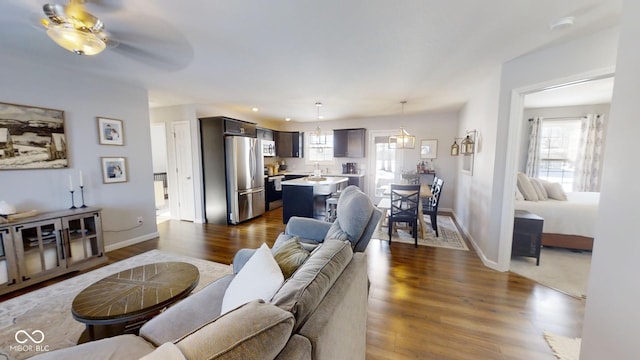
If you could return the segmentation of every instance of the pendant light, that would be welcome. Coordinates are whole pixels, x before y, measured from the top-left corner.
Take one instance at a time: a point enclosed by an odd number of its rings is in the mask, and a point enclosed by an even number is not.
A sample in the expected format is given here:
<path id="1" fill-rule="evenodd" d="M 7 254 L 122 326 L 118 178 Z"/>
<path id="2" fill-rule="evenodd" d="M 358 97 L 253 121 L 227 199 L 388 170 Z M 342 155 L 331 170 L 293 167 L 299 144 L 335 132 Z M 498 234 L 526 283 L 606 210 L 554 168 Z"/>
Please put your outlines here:
<path id="1" fill-rule="evenodd" d="M 319 122 L 322 118 L 320 114 L 320 107 L 322 107 L 322 103 L 320 102 L 316 102 L 315 105 L 317 108 L 317 114 L 318 124 L 314 132 L 312 133 L 311 142 L 312 145 L 326 145 L 326 137 L 322 132 L 319 126 Z"/>
<path id="2" fill-rule="evenodd" d="M 416 140 L 415 136 L 411 135 L 405 130 L 403 126 L 401 126 L 398 135 L 390 136 L 388 140 L 388 147 L 391 149 L 414 149 Z M 404 106 L 408 101 L 401 101 L 402 107 L 402 117 L 404 114 Z"/>

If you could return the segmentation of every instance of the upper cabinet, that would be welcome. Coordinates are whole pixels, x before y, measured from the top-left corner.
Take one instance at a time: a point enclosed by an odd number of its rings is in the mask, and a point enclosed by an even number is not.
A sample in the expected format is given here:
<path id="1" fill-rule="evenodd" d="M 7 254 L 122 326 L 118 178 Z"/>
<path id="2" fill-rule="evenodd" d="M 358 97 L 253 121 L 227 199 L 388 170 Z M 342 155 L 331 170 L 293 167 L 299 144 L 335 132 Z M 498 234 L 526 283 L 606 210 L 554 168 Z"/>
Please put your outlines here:
<path id="1" fill-rule="evenodd" d="M 276 150 L 276 155 L 279 157 L 290 157 L 303 158 L 304 138 L 304 132 L 291 132 L 279 131 L 275 132 Z"/>
<path id="2" fill-rule="evenodd" d="M 341 158 L 361 158 L 365 157 L 366 128 L 358 128 L 356 129 L 335 129 L 333 133 L 334 145 L 333 149 L 334 151 L 334 157 Z"/>
<path id="3" fill-rule="evenodd" d="M 269 129 L 257 127 L 256 129 L 257 133 L 257 137 L 258 139 L 267 140 L 271 140 L 271 141 L 275 140 L 274 137 L 274 131 Z"/>
<path id="4" fill-rule="evenodd" d="M 224 133 L 228 135 L 235 135 L 251 137 L 256 137 L 257 128 L 255 124 L 244 121 L 239 120 L 225 117 L 221 117 L 224 121 Z"/>

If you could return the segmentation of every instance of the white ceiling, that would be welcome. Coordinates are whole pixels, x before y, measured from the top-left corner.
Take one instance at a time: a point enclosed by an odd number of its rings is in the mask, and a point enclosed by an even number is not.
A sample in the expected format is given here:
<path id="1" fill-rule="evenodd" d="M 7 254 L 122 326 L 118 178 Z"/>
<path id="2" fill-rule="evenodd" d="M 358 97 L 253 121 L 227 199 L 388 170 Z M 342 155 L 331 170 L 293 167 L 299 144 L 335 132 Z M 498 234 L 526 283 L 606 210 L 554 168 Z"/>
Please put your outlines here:
<path id="1" fill-rule="evenodd" d="M 322 115 L 328 120 L 397 114 L 401 111 L 400 100 L 408 100 L 404 113 L 458 109 L 465 103 L 470 86 L 504 62 L 531 51 L 615 25 L 619 22 L 622 0 L 447 0 L 328 0 L 322 1 L 300 0 L 257 1 L 89 0 L 88 8 L 122 44 L 93 57 L 77 56 L 57 46 L 35 24 L 45 0 L 1 0 L 0 5 L 0 48 L 3 53 L 41 63 L 123 79 L 148 88 L 151 107 L 198 103 L 201 114 L 209 106 L 242 114 L 257 106 L 261 117 L 279 120 L 289 117 L 296 121 L 316 121 L 316 101 L 323 101 Z M 576 16 L 575 25 L 569 29 L 549 31 L 550 22 L 569 15 Z"/>

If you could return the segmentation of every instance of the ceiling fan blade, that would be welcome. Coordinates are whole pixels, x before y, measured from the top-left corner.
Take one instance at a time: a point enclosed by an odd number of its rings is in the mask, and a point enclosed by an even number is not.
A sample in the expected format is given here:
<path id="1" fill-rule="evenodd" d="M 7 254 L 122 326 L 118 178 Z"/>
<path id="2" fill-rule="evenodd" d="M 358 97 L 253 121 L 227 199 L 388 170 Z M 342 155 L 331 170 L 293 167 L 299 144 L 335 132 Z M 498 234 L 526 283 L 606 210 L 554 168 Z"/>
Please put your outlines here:
<path id="1" fill-rule="evenodd" d="M 158 51 L 124 42 L 109 42 L 110 50 L 111 50 L 123 56 L 130 58 L 143 64 L 148 65 L 167 71 L 177 71 L 182 69 L 189 65 L 193 59 L 193 50 L 189 51 L 182 51 L 178 53 L 163 51 Z"/>
<path id="2" fill-rule="evenodd" d="M 191 63 L 194 58 L 194 51 L 188 40 L 176 29 L 164 20 L 142 15 L 130 14 L 127 18 L 121 16 L 114 18 L 114 22 L 108 24 L 107 30 L 110 34 L 109 39 L 110 46 L 113 51 L 143 63 L 169 71 L 176 71 L 182 69 Z"/>

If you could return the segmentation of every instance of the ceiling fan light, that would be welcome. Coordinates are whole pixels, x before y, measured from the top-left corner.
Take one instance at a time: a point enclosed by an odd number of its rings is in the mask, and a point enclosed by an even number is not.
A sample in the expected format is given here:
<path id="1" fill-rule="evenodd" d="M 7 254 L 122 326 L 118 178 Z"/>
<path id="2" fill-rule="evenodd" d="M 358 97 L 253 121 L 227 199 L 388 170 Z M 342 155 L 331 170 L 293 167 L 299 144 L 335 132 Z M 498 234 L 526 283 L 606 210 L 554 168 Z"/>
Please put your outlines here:
<path id="1" fill-rule="evenodd" d="M 67 50 L 79 55 L 96 55 L 103 51 L 106 47 L 106 43 L 101 38 L 90 32 L 85 31 L 66 26 L 49 26 L 47 30 L 47 35 L 60 46 Z"/>

